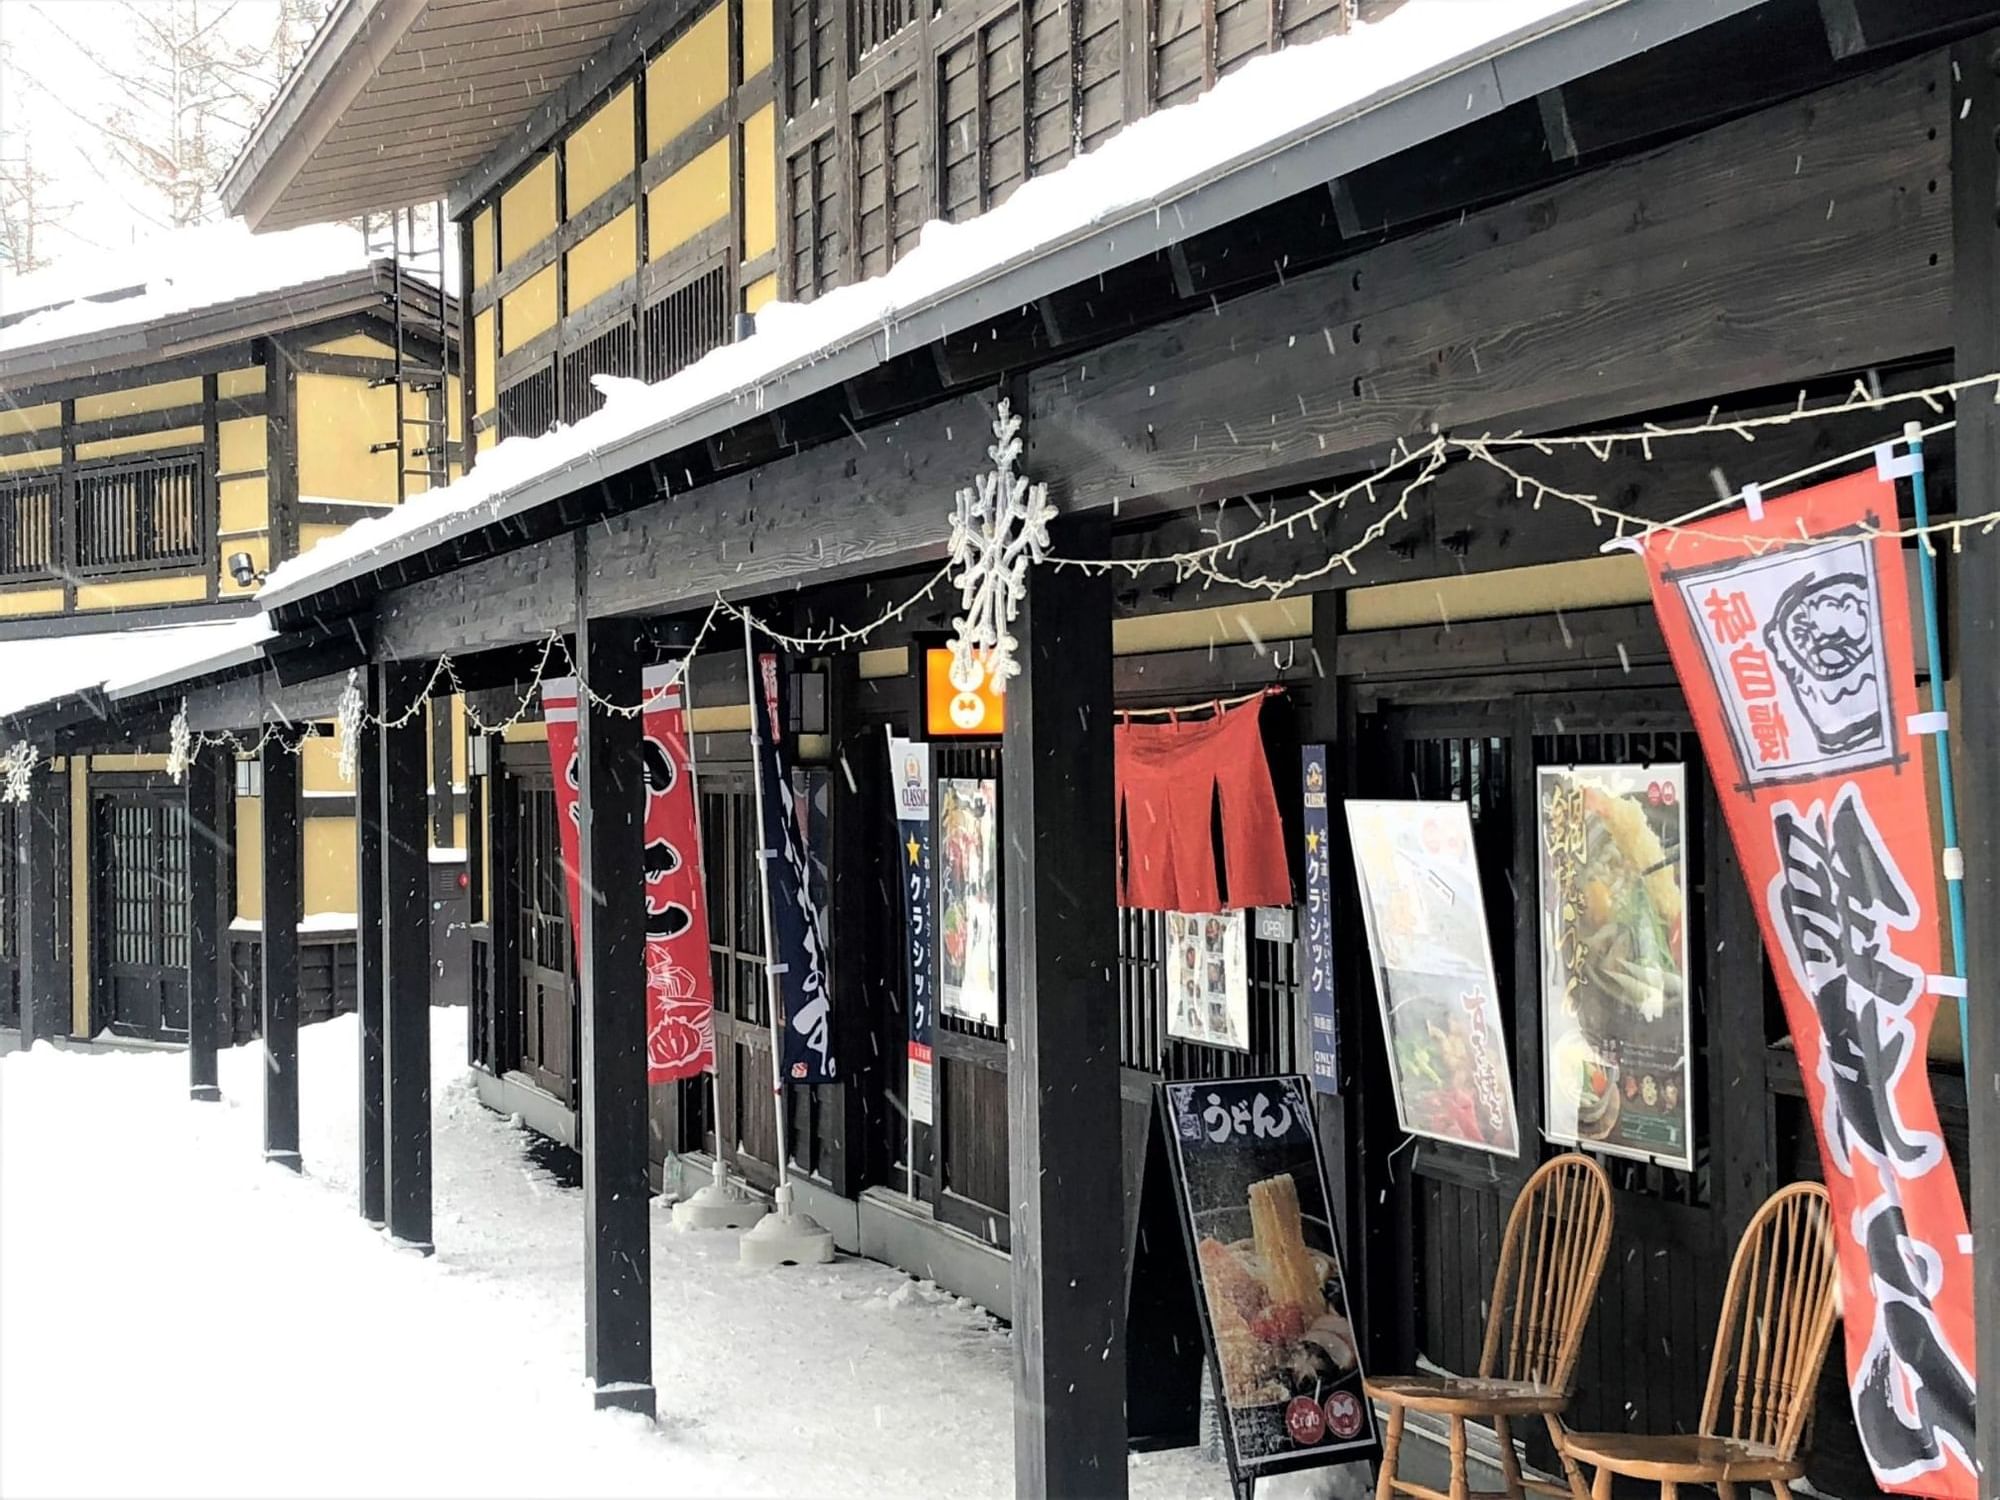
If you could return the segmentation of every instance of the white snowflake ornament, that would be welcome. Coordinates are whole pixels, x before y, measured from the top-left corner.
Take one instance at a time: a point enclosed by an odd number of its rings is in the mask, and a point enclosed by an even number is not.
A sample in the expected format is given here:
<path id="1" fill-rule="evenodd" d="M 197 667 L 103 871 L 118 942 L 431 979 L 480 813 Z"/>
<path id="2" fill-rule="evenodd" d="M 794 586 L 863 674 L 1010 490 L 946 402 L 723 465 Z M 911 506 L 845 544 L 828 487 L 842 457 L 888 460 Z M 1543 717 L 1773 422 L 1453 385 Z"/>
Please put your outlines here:
<path id="1" fill-rule="evenodd" d="M 18 741 L 10 745 L 0 760 L 0 801 L 25 805 L 31 794 L 33 773 L 39 763 L 39 756 L 30 743 Z"/>
<path id="2" fill-rule="evenodd" d="M 183 699 L 170 724 L 169 735 L 169 751 L 166 763 L 166 769 L 172 781 L 178 785 L 184 780 L 190 763 L 191 733 L 188 721 L 186 700 Z"/>
<path id="3" fill-rule="evenodd" d="M 345 685 L 336 705 L 337 769 L 342 780 L 350 785 L 354 782 L 358 768 L 359 752 L 359 735 L 362 728 L 364 707 L 356 669 L 350 669 Z"/>
<path id="4" fill-rule="evenodd" d="M 953 622 L 951 681 L 960 692 L 976 691 L 983 676 L 995 692 L 1004 692 L 1007 680 L 1021 670 L 1014 656 L 1018 643 L 1008 629 L 1025 593 L 1029 566 L 1044 561 L 1050 546 L 1048 526 L 1058 513 L 1047 497 L 1046 486 L 1014 472 L 1022 449 L 1021 418 L 1012 413 L 1009 401 L 1001 399 L 992 429 L 997 440 L 988 450 L 994 466 L 973 486 L 958 490 L 949 544 L 963 611 Z"/>

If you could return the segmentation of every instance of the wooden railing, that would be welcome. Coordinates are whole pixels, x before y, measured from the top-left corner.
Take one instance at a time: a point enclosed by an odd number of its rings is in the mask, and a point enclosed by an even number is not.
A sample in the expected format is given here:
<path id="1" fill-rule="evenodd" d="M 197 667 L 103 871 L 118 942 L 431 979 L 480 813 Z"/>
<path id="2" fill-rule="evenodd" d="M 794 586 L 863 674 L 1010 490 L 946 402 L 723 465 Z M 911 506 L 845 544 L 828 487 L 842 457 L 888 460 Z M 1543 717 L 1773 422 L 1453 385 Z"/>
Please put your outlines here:
<path id="1" fill-rule="evenodd" d="M 12 583 L 93 574 L 150 571 L 202 564 L 213 542 L 206 519 L 204 450 L 197 448 L 76 466 L 71 472 L 68 503 L 62 474 L 43 472 L 0 481 L 0 582 Z"/>

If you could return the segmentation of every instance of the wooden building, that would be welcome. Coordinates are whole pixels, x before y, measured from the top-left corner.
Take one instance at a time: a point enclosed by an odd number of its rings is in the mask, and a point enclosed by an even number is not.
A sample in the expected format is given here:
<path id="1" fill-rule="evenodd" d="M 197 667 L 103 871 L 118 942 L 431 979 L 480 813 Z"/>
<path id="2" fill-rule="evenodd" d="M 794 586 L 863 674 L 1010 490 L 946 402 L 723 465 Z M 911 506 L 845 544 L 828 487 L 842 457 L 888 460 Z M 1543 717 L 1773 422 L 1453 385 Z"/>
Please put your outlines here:
<path id="1" fill-rule="evenodd" d="M 365 654 L 375 728 L 363 732 L 361 937 L 365 1058 L 364 1207 L 414 1244 L 431 1241 L 422 885 L 400 850 L 419 810 L 423 750 L 403 720 L 446 660 L 482 722 L 523 718 L 469 752 L 473 943 L 469 1056 L 485 1097 L 583 1151 L 590 1244 L 589 1369 L 601 1403 L 652 1408 L 644 1217 L 627 1213 L 636 1183 L 721 1155 L 761 1186 L 787 1151 L 805 1204 L 845 1245 L 963 1288 L 1015 1321 L 1019 1492 L 1121 1494 L 1123 1445 L 1151 1436 L 1126 1385 L 1126 1299 L 1154 1081 L 1301 1069 L 1308 1038 L 1296 931 L 1278 916 L 1250 941 L 1250 1048 L 1222 1051 L 1169 1037 L 1159 914 L 1114 905 L 1112 807 L 1113 715 L 1278 688 L 1262 722 L 1288 827 L 1299 743 L 1331 746 L 1336 797 L 1457 799 L 1470 805 L 1525 1149 L 1513 1160 L 1400 1134 L 1353 891 L 1341 894 L 1343 1087 L 1321 1116 L 1370 1361 L 1471 1368 L 1507 1204 L 1546 1152 L 1532 813 L 1537 765 L 1684 763 L 1694 906 L 1692 1167 L 1614 1162 L 1618 1226 L 1572 1416 L 1586 1427 L 1668 1432 L 1693 1424 L 1729 1252 L 1769 1191 L 1822 1170 L 1753 909 L 1636 558 L 1600 554 L 1605 508 L 1665 520 L 1732 483 L 1777 476 L 1896 436 L 1901 413 L 1841 403 L 1858 381 L 1887 398 L 2000 369 L 1994 288 L 2000 9 L 1968 0 L 1636 0 L 1455 9 L 1447 27 L 1424 0 L 1258 6 L 1151 1 L 935 5 L 601 0 L 526 24 L 501 0 L 343 3 L 229 179 L 230 203 L 267 228 L 447 195 L 461 232 L 471 472 L 455 491 L 274 578 L 260 596 L 276 634 L 257 662 L 210 662 L 116 696 L 115 719 L 185 695 L 192 723 L 248 728 L 321 705 Z M 935 1123 L 909 1134 L 900 1057 L 905 1020 L 883 730 L 925 734 L 926 653 L 952 625 L 948 590 L 925 595 L 1002 399 L 1025 420 L 1023 471 L 1050 487 L 1059 556 L 1121 565 L 1033 571 L 1001 735 L 937 743 L 939 773 L 993 779 L 1005 828 L 1003 1001 L 997 1023 L 939 1022 Z M 643 1087 L 642 847 L 632 814 L 606 802 L 639 749 L 634 721 L 595 704 L 581 714 L 585 931 L 569 930 L 551 776 L 531 697 L 552 637 L 608 705 L 637 703 L 640 666 L 690 650 L 717 1008 L 719 1116 L 702 1087 Z M 793 1091 L 790 1142 L 771 1125 L 741 631 L 717 600 L 817 646 L 793 653 L 798 741 L 823 827 L 840 1084 Z M 1970 1051 L 1942 1012 L 1927 1063 L 1981 1245 L 2000 1237 L 1995 1174 L 2000 1026 L 1976 1003 Z M 2000 546 L 1975 532 L 1943 559 L 1950 616 L 1941 673 L 1966 746 L 1999 736 Z M 2000 782 L 1980 754 L 1964 755 L 1973 994 L 2000 975 Z M 1417 489 L 1385 474 L 1433 435 L 1633 431 L 1651 423 L 1714 429 L 1650 445 L 1528 451 L 1515 474 L 1458 455 Z M 1930 457 L 1942 515 L 1992 508 L 2000 411 L 1970 398 Z M 1821 1404 L 1811 1476 L 1827 1495 L 1870 1495 L 1835 1359 Z M 2000 1369 L 2000 1287 L 1990 1257 L 1978 1272 L 1981 1363 Z M 103 732 L 22 714 L 13 728 L 55 750 Z M 1982 1393 L 1983 1462 L 1995 1473 L 2000 1407 Z M 479 453 L 571 423 L 487 470 Z M 1743 438 L 1728 422 L 1798 412 L 1817 412 Z M 1350 488 L 1310 524 L 1268 523 Z"/>
<path id="2" fill-rule="evenodd" d="M 224 649 L 261 633 L 253 595 L 268 569 L 452 476 L 458 375 L 442 358 L 454 311 L 435 288 L 346 229 L 317 230 L 255 242 L 236 224 L 173 235 L 127 265 L 54 271 L 9 284 L 0 318 L 0 650 L 10 707 L 59 694 L 85 716 L 105 679 Z M 64 758 L 39 788 L 40 802 L 0 816 L 0 1026 L 55 1036 L 180 1040 L 188 1034 L 188 908 L 180 896 L 191 848 L 182 789 L 167 776 L 165 722 L 113 736 L 94 752 Z M 325 740 L 306 749 L 303 1004 L 308 1017 L 353 1008 L 355 808 Z M 245 1040 L 257 1027 L 261 909 L 260 781 L 246 764 L 225 807 L 237 857 L 225 910 L 226 1035 Z M 52 943 L 24 1021 L 22 963 L 37 932 Z M 466 841 L 447 826 L 434 843 L 448 854 Z M 29 860 L 31 821 L 48 837 Z M 451 748 L 448 711 L 436 740 L 441 753 Z"/>

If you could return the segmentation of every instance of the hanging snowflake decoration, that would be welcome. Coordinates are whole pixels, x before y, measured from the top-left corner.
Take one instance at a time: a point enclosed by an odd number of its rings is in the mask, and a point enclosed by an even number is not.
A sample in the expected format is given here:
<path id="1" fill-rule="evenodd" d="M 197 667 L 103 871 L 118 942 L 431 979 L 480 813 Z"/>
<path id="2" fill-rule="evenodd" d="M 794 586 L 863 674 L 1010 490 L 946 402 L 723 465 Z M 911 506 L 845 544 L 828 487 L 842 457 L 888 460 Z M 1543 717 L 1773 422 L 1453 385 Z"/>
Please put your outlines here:
<path id="1" fill-rule="evenodd" d="M 166 769 L 172 781 L 179 785 L 184 779 L 190 764 L 191 735 L 187 717 L 186 700 L 183 699 L 171 722 L 169 732 L 169 748 L 166 765 Z"/>
<path id="2" fill-rule="evenodd" d="M 983 676 L 995 692 L 1004 692 L 1007 679 L 1020 672 L 1014 656 L 1018 643 L 1008 629 L 1025 593 L 1028 567 L 1045 559 L 1050 546 L 1048 524 L 1058 513 L 1048 501 L 1046 487 L 1014 472 L 1022 450 L 1021 421 L 1002 398 L 992 429 L 997 440 L 988 450 L 995 468 L 979 477 L 977 486 L 958 490 L 949 546 L 963 612 L 953 623 L 951 682 L 962 694 L 976 691 Z"/>
<path id="3" fill-rule="evenodd" d="M 39 757 L 31 745 L 24 741 L 11 744 L 0 760 L 0 801 L 24 805 L 29 799 L 32 786 L 32 776 L 39 763 Z"/>
<path id="4" fill-rule="evenodd" d="M 353 784 L 358 769 L 359 739 L 363 716 L 363 701 L 356 670 L 350 669 L 345 685 L 336 705 L 337 764 L 338 772 L 344 782 Z"/>

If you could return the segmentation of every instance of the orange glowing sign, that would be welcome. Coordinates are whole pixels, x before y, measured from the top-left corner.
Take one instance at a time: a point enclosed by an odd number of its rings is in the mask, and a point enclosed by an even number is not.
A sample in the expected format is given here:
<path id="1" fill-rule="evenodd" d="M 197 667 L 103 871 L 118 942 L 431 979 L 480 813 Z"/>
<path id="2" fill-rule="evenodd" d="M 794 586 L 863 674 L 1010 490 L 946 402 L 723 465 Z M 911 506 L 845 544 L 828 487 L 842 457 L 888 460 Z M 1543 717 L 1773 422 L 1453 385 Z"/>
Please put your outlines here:
<path id="1" fill-rule="evenodd" d="M 947 648 L 931 648 L 926 651 L 926 713 L 927 731 L 930 737 L 997 735 L 1002 732 L 1004 697 L 995 691 L 982 673 L 980 683 L 971 691 L 961 691 L 951 681 L 952 652 Z"/>

